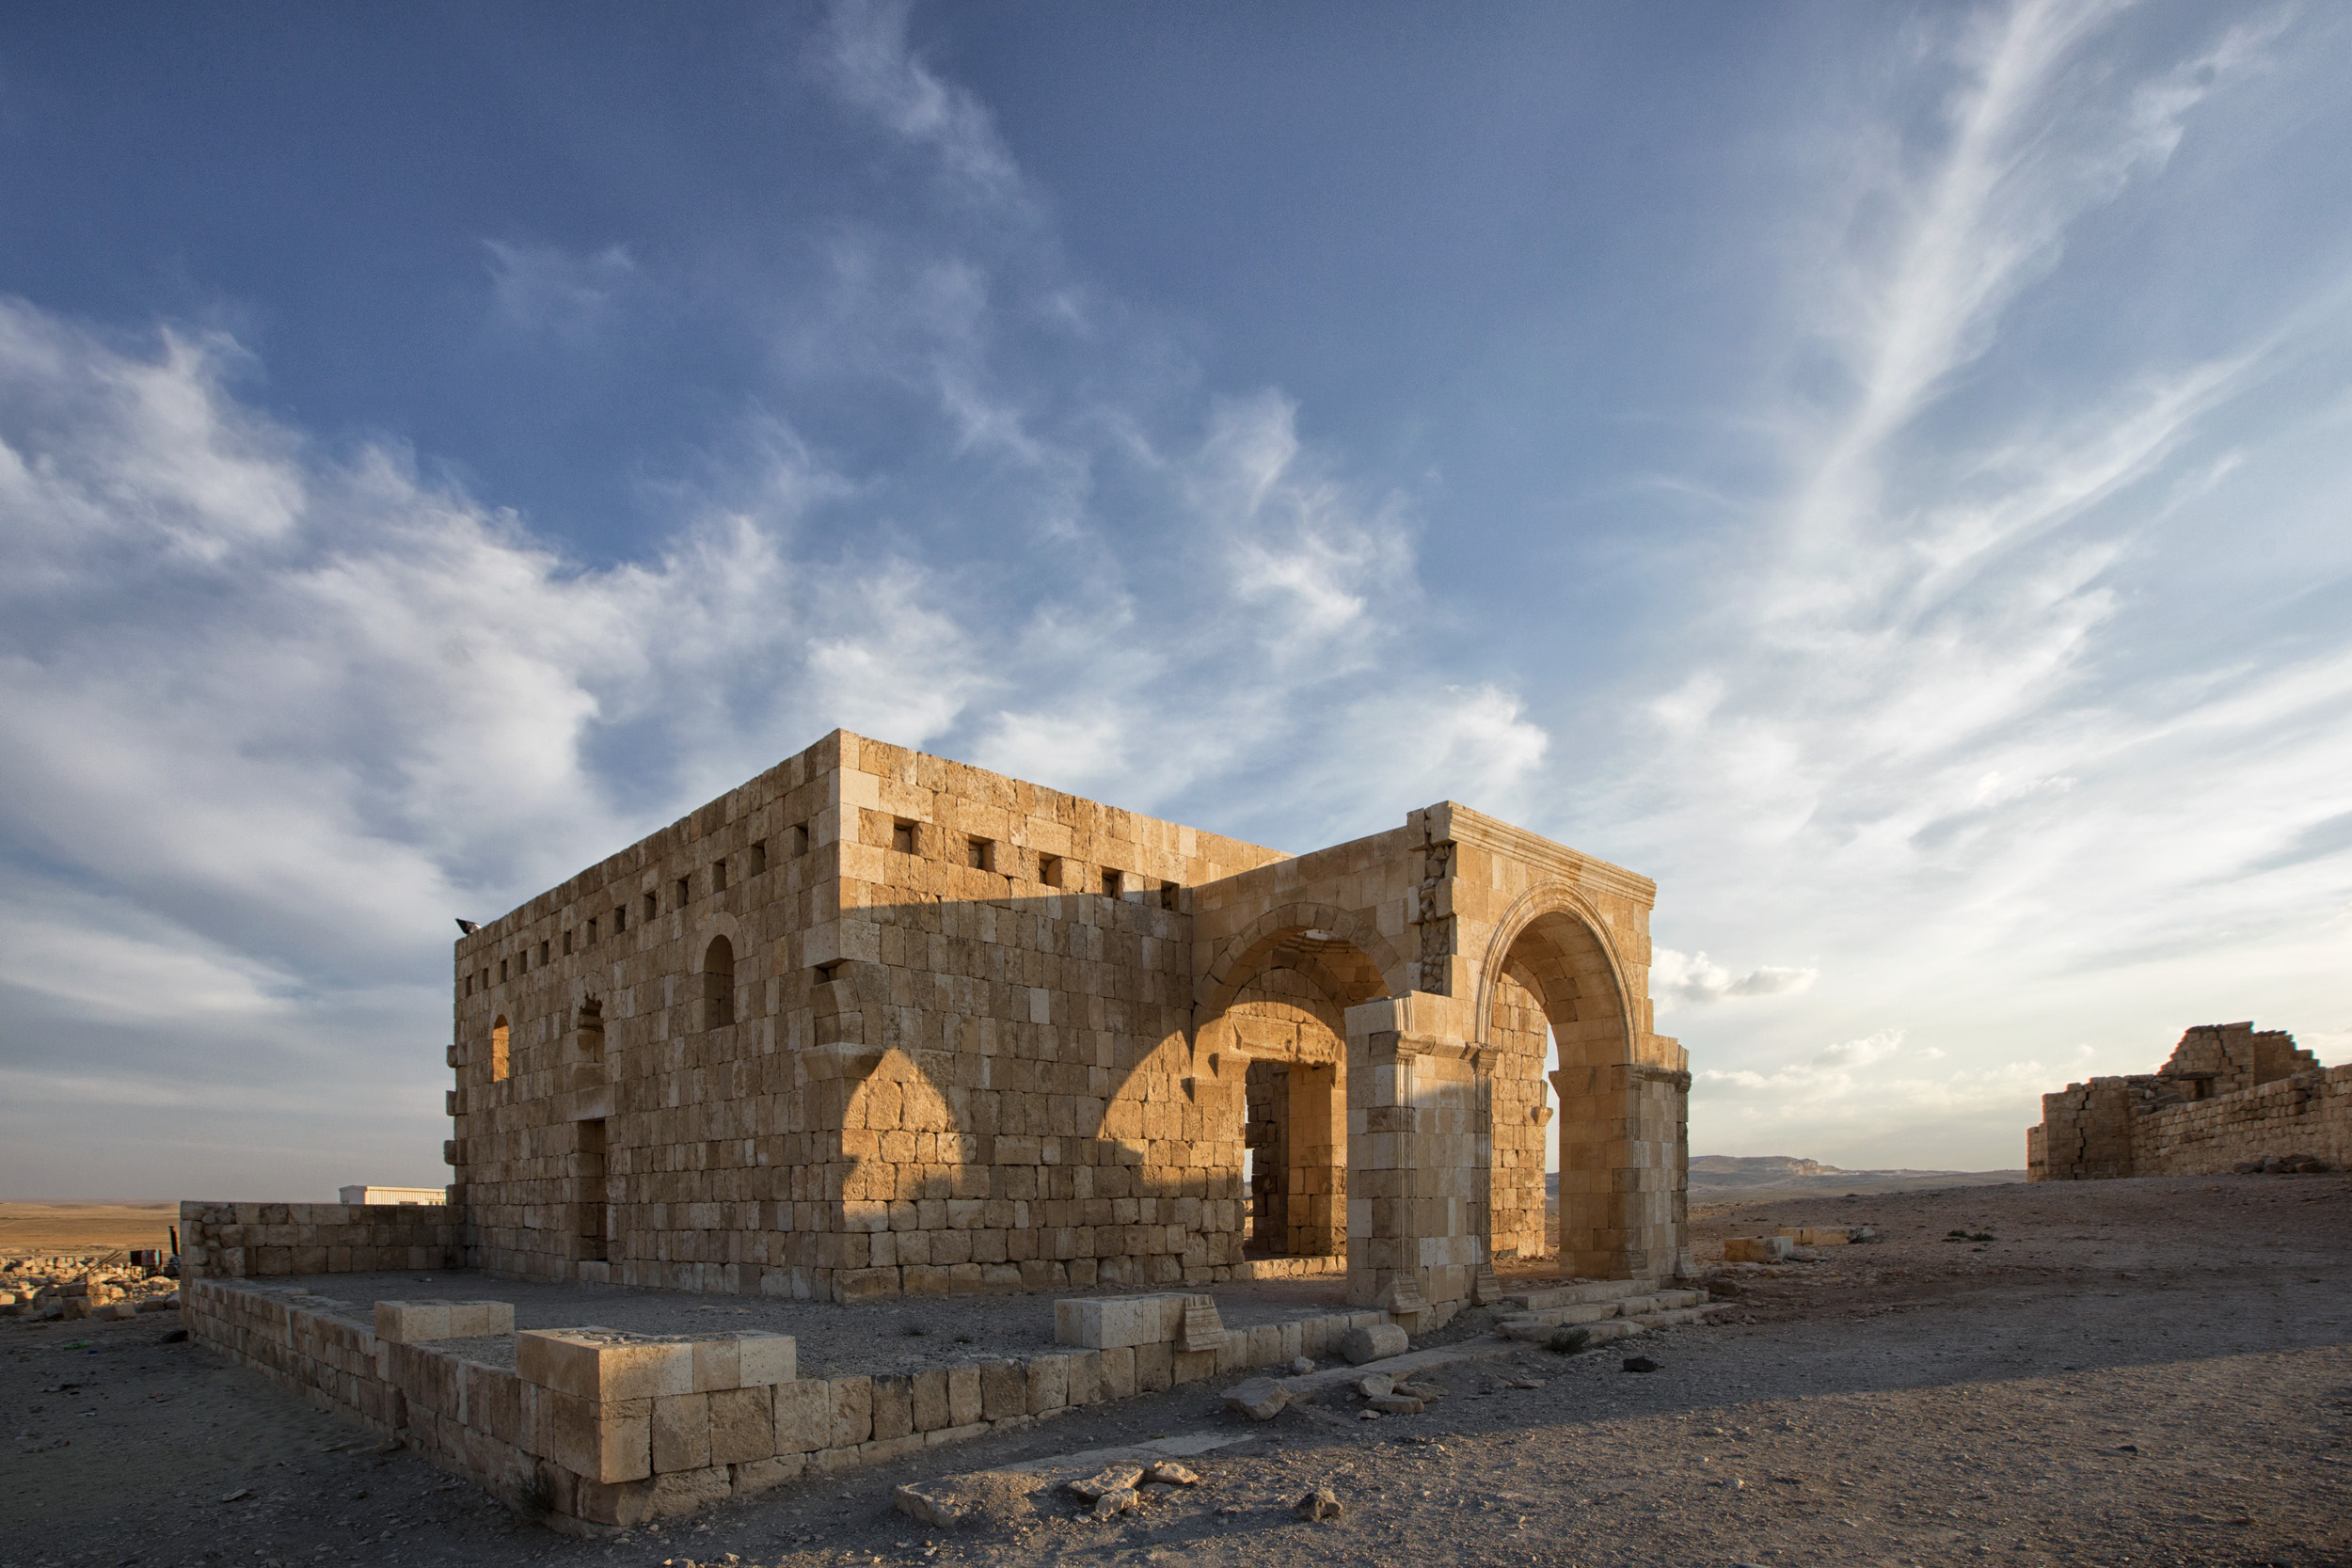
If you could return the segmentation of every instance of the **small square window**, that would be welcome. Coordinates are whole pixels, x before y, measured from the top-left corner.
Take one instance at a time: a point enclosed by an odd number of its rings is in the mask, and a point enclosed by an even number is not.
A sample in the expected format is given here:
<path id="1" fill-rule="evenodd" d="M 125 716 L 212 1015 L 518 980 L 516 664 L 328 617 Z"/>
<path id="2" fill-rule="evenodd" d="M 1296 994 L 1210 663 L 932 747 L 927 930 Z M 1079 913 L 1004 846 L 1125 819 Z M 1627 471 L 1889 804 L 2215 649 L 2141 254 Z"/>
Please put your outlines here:
<path id="1" fill-rule="evenodd" d="M 612 930 L 616 936 L 625 932 L 628 928 L 628 907 L 625 903 L 615 907 L 612 916 Z"/>
<path id="2" fill-rule="evenodd" d="M 567 927 L 562 934 L 562 951 L 564 956 L 568 957 L 572 955 L 574 950 L 574 931 Z"/>
<path id="3" fill-rule="evenodd" d="M 591 919 L 585 923 L 584 942 L 592 947 L 597 941 L 597 923 L 595 919 Z"/>
<path id="4" fill-rule="evenodd" d="M 748 852 L 748 876 L 755 877 L 764 874 L 768 867 L 768 855 L 766 843 L 762 841 L 752 845 Z"/>
<path id="5" fill-rule="evenodd" d="M 914 854 L 915 847 L 915 831 L 914 822 L 898 819 L 893 823 L 891 848 L 898 853 Z"/>
<path id="6" fill-rule="evenodd" d="M 967 839 L 966 851 L 966 863 L 969 868 L 984 870 L 993 870 L 993 845 L 992 841 L 980 838 Z"/>
<path id="7" fill-rule="evenodd" d="M 1107 897 L 1118 898 L 1122 895 L 1124 889 L 1124 879 L 1122 872 L 1105 867 L 1103 873 L 1103 893 Z"/>
<path id="8" fill-rule="evenodd" d="M 1063 877 L 1062 862 L 1059 857 L 1049 855 L 1041 855 L 1039 864 L 1039 880 L 1045 885 L 1056 888 L 1061 888 Z"/>
<path id="9" fill-rule="evenodd" d="M 541 967 L 545 967 L 550 960 L 550 945 L 548 942 L 543 941 L 539 945 L 538 963 Z"/>
<path id="10" fill-rule="evenodd" d="M 806 824 L 796 825 L 791 831 L 792 852 L 796 858 L 806 853 L 810 847 L 810 830 Z"/>
<path id="11" fill-rule="evenodd" d="M 509 979 L 509 959 L 501 958 L 499 963 L 499 977 L 501 984 Z"/>
<path id="12" fill-rule="evenodd" d="M 464 987 L 462 994 L 469 997 L 473 993 L 474 982 L 472 974 L 469 974 L 464 979 Z"/>
<path id="13" fill-rule="evenodd" d="M 674 908 L 682 909 L 691 900 L 691 878 L 680 878 L 675 880 Z"/>
<path id="14" fill-rule="evenodd" d="M 655 919 L 659 913 L 657 895 L 648 893 L 643 895 L 643 918 L 648 921 Z"/>
<path id="15" fill-rule="evenodd" d="M 713 893 L 723 892 L 728 884 L 728 862 L 723 858 L 713 863 L 711 876 Z"/>
<path id="16" fill-rule="evenodd" d="M 480 974 L 481 989 L 486 990 L 490 984 L 490 971 L 486 966 Z"/>

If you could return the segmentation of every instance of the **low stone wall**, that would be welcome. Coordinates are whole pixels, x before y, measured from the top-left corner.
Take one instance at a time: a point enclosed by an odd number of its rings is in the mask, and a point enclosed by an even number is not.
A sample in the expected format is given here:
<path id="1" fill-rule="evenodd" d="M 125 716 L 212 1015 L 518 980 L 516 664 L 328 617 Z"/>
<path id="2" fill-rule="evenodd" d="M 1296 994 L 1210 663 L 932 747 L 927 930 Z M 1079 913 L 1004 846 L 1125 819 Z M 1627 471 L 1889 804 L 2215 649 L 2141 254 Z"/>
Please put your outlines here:
<path id="1" fill-rule="evenodd" d="M 850 1468 L 1046 1419 L 1065 1410 L 1290 1360 L 1332 1354 L 1348 1328 L 1389 1322 L 1386 1313 L 1359 1310 L 1238 1330 L 1223 1330 L 1209 1296 L 1181 1297 L 1182 1310 L 1155 1309 L 1151 1340 L 928 1370 L 914 1375 L 799 1379 L 789 1336 L 647 1337 L 587 1328 L 426 1340 L 421 1336 L 481 1325 L 451 1323 L 505 1304 L 377 1303 L 366 1307 L 284 1286 L 214 1276 L 185 1281 L 181 1310 L 192 1336 L 317 1404 L 401 1440 L 437 1466 L 477 1482 L 510 1506 L 566 1533 L 596 1534 L 767 1488 L 807 1472 Z"/>
<path id="2" fill-rule="evenodd" d="M 2303 1073 L 2217 1099 L 2163 1106 L 2139 1120 L 2134 1140 L 2134 1169 L 2140 1175 L 2198 1175 L 2228 1172 L 2237 1164 L 2271 1155 L 2310 1154 L 2340 1168 L 2352 1166 L 2352 1064 Z"/>
<path id="3" fill-rule="evenodd" d="M 258 1277 L 397 1270 L 452 1270 L 465 1267 L 464 1212 L 449 1205 L 278 1204 L 183 1201 L 180 1207 L 182 1277 Z"/>

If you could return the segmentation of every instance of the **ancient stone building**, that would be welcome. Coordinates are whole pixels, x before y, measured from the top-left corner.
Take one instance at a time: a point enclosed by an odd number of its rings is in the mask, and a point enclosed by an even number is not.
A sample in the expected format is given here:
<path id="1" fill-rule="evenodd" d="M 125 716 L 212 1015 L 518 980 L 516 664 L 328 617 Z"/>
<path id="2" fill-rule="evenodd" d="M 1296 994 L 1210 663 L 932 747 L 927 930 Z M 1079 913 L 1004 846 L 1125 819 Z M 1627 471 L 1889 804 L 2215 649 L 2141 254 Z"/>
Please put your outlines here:
<path id="1" fill-rule="evenodd" d="M 1561 1265 L 1583 1275 L 1649 1278 L 1679 1272 L 1685 1250 L 1686 1053 L 1651 1029 L 1647 879 L 1451 802 L 1410 812 L 1396 829 L 1295 858 L 841 732 L 457 942 L 450 1159 L 472 1261 L 497 1274 L 850 1301 L 899 1293 L 1176 1283 L 1344 1269 L 1353 1302 L 1441 1317 L 1491 1283 L 1488 1266 L 1543 1253 L 1546 1126 L 1561 1117 Z"/>
<path id="2" fill-rule="evenodd" d="M 2211 1174 L 2271 1155 L 2307 1154 L 2334 1163 L 2352 1161 L 2352 1068 L 2325 1069 L 2285 1031 L 2257 1031 L 2246 1022 L 2192 1027 L 2185 1033 L 2169 1061 L 2154 1073 L 2094 1078 L 2042 1097 L 2043 1123 L 2026 1131 L 2029 1180 L 2048 1180 Z"/>

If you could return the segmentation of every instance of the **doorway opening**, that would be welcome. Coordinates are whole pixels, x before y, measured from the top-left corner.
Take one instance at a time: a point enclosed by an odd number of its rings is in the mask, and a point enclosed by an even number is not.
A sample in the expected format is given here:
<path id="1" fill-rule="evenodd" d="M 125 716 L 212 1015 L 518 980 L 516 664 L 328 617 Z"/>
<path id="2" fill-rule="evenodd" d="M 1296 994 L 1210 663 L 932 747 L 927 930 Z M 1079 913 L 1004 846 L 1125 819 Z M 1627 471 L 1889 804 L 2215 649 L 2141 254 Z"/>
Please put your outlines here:
<path id="1" fill-rule="evenodd" d="M 1343 1225 L 1340 1134 L 1334 1123 L 1339 1075 L 1335 1065 L 1258 1059 L 1249 1061 L 1245 1081 L 1245 1156 L 1248 1163 L 1248 1209 L 1244 1253 L 1258 1257 L 1324 1257 L 1338 1251 Z"/>
<path id="2" fill-rule="evenodd" d="M 572 1123 L 576 1130 L 575 1180 L 578 1196 L 575 1206 L 575 1257 L 579 1261 L 602 1262 L 608 1259 L 608 1230 L 606 1119 L 595 1118 Z"/>

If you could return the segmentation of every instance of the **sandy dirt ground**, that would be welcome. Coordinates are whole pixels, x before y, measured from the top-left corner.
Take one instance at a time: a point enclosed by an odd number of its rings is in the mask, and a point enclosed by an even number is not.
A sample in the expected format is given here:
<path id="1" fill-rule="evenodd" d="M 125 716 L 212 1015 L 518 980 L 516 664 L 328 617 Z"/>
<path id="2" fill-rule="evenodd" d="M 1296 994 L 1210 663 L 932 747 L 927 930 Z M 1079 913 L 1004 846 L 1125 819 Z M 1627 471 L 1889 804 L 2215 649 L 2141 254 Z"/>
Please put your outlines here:
<path id="1" fill-rule="evenodd" d="M 102 1252 L 119 1248 L 167 1248 L 169 1228 L 178 1219 L 177 1202 L 121 1204 L 0 1202 L 0 1257 L 32 1254 Z"/>
<path id="2" fill-rule="evenodd" d="M 1694 1215 L 1697 1250 L 1772 1225 L 1874 1224 L 1886 1239 L 1778 1268 L 1731 1272 L 1740 1309 L 1724 1326 L 1678 1328 L 1570 1359 L 1532 1349 L 1441 1373 L 1450 1395 L 1425 1414 L 1361 1420 L 1344 1394 L 1253 1427 L 1201 1386 L 1074 1414 L 1024 1433 L 938 1450 L 914 1463 L 800 1481 L 692 1518 L 596 1542 L 560 1538 L 513 1517 L 477 1492 L 187 1344 L 161 1344 L 154 1323 L 0 1325 L 0 1404 L 8 1430 L 0 1506 L 0 1564 L 431 1564 L 831 1565 L 881 1563 L 1352 1564 L 2242 1563 L 2352 1564 L 2352 1178 L 2330 1175 L 2022 1185 L 1851 1199 L 1795 1196 Z M 1196 1462 L 1202 1485 L 1153 1497 L 1139 1513 L 1097 1524 L 1054 1496 L 1011 1527 L 938 1530 L 891 1510 L 898 1481 L 1159 1435 L 1207 1432 L 1249 1435 Z M 1307 1524 L 1288 1505 L 1316 1485 L 1342 1500 L 1337 1520 Z M 1621 1370 L 1637 1354 L 1658 1370 Z"/>

